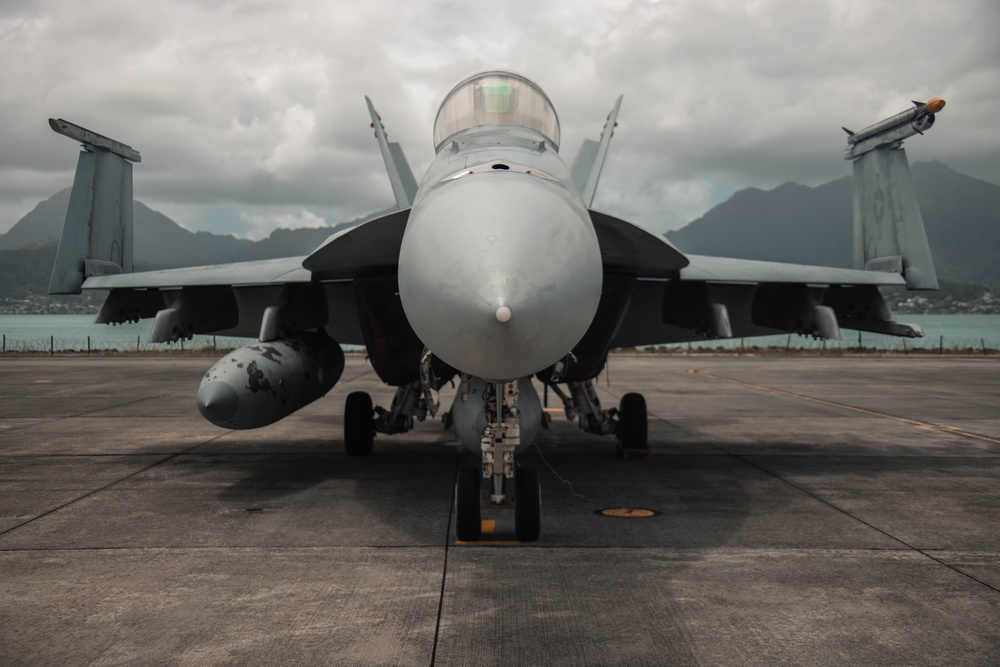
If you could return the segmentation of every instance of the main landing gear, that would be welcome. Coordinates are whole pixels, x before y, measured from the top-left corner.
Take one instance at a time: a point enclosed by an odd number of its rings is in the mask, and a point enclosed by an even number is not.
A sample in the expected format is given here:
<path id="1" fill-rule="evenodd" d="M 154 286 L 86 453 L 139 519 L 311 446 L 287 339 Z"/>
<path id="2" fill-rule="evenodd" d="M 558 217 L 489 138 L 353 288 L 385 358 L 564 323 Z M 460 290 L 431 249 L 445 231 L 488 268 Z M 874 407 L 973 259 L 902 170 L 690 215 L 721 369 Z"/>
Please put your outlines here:
<path id="1" fill-rule="evenodd" d="M 622 396 L 619 407 L 603 410 L 592 380 L 579 382 L 565 382 L 565 391 L 558 384 L 552 383 L 545 385 L 555 392 L 563 402 L 566 418 L 572 421 L 578 420 L 581 428 L 586 432 L 601 435 L 615 434 L 617 441 L 617 450 L 625 458 L 635 455 L 649 458 L 647 409 L 644 397 L 637 393 L 627 393 Z"/>
<path id="2" fill-rule="evenodd" d="M 647 408 L 644 397 L 637 393 L 627 393 L 622 396 L 618 413 L 618 423 L 617 436 L 618 450 L 624 458 L 629 458 L 630 453 L 634 452 L 647 458 L 649 457 Z"/>
<path id="3" fill-rule="evenodd" d="M 465 542 L 478 541 L 481 537 L 481 487 L 484 479 L 489 481 L 490 501 L 496 505 L 504 505 L 512 490 L 515 509 L 515 534 L 519 541 L 536 541 L 540 534 L 540 487 L 536 471 L 529 466 L 516 466 L 514 458 L 520 442 L 519 411 L 517 407 L 518 388 L 516 380 L 505 383 L 487 383 L 484 398 L 487 424 L 481 438 L 482 463 L 480 468 L 469 466 L 460 468 L 456 485 L 456 531 L 458 539 Z"/>
<path id="4" fill-rule="evenodd" d="M 423 421 L 429 413 L 433 418 L 438 408 L 438 402 L 430 387 L 436 386 L 436 380 L 429 375 L 420 381 L 415 381 L 397 388 L 391 405 L 388 410 L 380 406 L 374 406 L 370 395 L 365 392 L 353 392 L 346 398 L 344 417 L 344 432 L 345 450 L 349 455 L 364 456 L 372 454 L 375 434 L 380 433 L 389 435 L 407 432 L 413 428 L 415 421 Z"/>
<path id="5" fill-rule="evenodd" d="M 351 392 L 346 399 L 344 415 L 344 440 L 346 453 L 353 456 L 366 456 L 371 454 L 373 449 L 375 433 L 373 418 L 374 411 L 371 396 L 365 392 Z"/>

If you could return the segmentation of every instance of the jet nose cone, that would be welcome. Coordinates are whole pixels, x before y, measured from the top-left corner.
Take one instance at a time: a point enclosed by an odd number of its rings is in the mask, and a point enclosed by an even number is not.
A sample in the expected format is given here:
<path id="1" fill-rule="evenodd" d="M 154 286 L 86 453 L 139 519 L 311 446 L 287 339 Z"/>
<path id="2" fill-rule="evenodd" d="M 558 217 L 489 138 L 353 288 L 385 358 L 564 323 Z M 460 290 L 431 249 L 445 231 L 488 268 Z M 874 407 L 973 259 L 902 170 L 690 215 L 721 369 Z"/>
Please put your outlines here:
<path id="1" fill-rule="evenodd" d="M 484 173 L 451 181 L 428 193 L 411 211 L 399 256 L 399 284 L 402 306 L 413 329 L 428 348 L 449 365 L 478 377 L 497 380 L 527 376 L 556 362 L 571 350 L 589 328 L 600 298 L 602 275 L 600 252 L 589 214 L 568 189 L 557 183 L 521 173 Z"/>
<path id="2" fill-rule="evenodd" d="M 201 386 L 197 395 L 197 402 L 199 410 L 205 419 L 218 425 L 226 425 L 238 411 L 239 405 L 239 398 L 234 388 L 230 385 L 221 381 L 210 381 Z"/>

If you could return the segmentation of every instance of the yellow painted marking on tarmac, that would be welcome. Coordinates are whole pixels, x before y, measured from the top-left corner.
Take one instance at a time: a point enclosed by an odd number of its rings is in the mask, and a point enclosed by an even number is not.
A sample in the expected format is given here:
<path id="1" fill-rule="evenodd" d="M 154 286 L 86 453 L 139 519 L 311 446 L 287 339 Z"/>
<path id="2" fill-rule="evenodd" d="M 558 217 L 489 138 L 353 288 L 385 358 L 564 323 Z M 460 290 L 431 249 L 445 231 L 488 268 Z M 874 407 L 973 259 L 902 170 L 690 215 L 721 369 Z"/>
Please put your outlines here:
<path id="1" fill-rule="evenodd" d="M 901 423 L 912 425 L 919 428 L 940 431 L 960 436 L 983 441 L 993 444 L 1000 444 L 1000 439 L 969 432 L 958 428 L 931 423 L 840 403 L 771 387 L 751 383 L 706 373 L 695 368 L 689 368 L 686 373 L 705 378 L 729 383 L 832 407 L 838 408 L 871 416 L 889 419 Z"/>
<path id="2" fill-rule="evenodd" d="M 458 540 L 454 543 L 457 545 L 476 545 L 499 546 L 510 546 L 519 545 L 521 541 L 515 540 L 480 540 L 471 542 Z M 495 532 L 496 520 L 481 520 L 481 534 L 491 534 Z"/>
<path id="3" fill-rule="evenodd" d="M 46 380 L 35 380 L 34 383 L 51 383 L 54 381 L 45 379 Z"/>

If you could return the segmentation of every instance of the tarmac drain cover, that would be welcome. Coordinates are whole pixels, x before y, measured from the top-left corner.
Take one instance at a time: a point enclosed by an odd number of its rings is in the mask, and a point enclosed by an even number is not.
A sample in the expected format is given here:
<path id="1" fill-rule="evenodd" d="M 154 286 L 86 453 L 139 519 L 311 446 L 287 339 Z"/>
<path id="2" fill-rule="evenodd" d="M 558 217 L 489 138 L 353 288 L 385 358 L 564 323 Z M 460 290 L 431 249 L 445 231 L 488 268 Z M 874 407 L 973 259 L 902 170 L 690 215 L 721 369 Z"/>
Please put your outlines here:
<path id="1" fill-rule="evenodd" d="M 603 516 L 618 518 L 647 518 L 655 516 L 659 514 L 659 512 L 647 509 L 634 507 L 620 507 L 616 508 L 608 508 L 597 510 L 596 513 Z"/>

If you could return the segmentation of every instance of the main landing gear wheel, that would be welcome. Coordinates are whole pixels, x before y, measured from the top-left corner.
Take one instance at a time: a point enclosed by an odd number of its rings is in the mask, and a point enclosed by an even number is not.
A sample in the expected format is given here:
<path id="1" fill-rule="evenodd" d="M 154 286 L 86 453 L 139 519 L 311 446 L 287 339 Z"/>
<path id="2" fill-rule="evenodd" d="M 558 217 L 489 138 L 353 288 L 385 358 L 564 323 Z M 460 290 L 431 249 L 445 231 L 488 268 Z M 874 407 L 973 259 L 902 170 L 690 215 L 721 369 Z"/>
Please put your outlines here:
<path id="1" fill-rule="evenodd" d="M 458 472 L 455 500 L 456 510 L 456 531 L 459 541 L 470 542 L 478 541 L 481 536 L 481 486 L 482 480 L 480 468 L 471 466 L 462 466 Z"/>
<path id="2" fill-rule="evenodd" d="M 352 392 L 347 396 L 344 414 L 344 440 L 346 453 L 353 456 L 366 456 L 372 453 L 374 443 L 373 406 L 371 396 L 365 392 Z"/>
<path id="3" fill-rule="evenodd" d="M 537 473 L 533 467 L 519 467 L 516 472 L 515 478 L 516 492 L 515 517 L 515 531 L 517 539 L 521 541 L 534 541 L 538 539 L 540 534 L 540 488 Z"/>
<path id="4" fill-rule="evenodd" d="M 624 452 L 632 450 L 648 451 L 648 432 L 646 403 L 644 397 L 637 393 L 625 393 L 621 399 L 618 417 L 619 421 L 618 442 L 620 451 Z"/>

